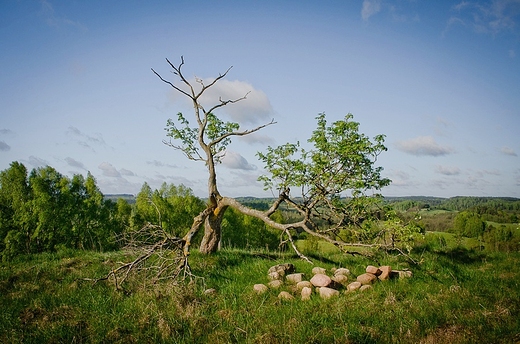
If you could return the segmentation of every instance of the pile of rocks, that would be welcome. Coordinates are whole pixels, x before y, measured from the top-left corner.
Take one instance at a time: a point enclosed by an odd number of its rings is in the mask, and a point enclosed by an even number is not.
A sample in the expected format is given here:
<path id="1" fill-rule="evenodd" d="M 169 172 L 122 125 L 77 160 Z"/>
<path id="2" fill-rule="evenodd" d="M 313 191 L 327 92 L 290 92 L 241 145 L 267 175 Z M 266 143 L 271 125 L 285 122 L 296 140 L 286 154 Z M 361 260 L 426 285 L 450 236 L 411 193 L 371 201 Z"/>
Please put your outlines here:
<path id="1" fill-rule="evenodd" d="M 340 295 L 341 290 L 348 293 L 370 289 L 376 281 L 384 281 L 394 278 L 407 278 L 412 276 L 412 272 L 408 270 L 400 271 L 392 270 L 391 266 L 383 266 L 379 267 L 371 266 L 367 266 L 364 273 L 356 277 L 352 275 L 349 269 L 345 268 L 333 268 L 329 277 L 326 269 L 319 267 L 312 268 L 312 277 L 306 281 L 304 273 L 296 273 L 294 265 L 290 263 L 274 265 L 268 271 L 267 276 L 270 281 L 266 284 L 255 284 L 252 289 L 260 295 L 270 289 L 287 289 L 280 292 L 278 296 L 281 299 L 291 300 L 295 298 L 295 295 L 300 295 L 302 300 L 309 300 L 315 291 L 321 298 L 326 299 Z"/>

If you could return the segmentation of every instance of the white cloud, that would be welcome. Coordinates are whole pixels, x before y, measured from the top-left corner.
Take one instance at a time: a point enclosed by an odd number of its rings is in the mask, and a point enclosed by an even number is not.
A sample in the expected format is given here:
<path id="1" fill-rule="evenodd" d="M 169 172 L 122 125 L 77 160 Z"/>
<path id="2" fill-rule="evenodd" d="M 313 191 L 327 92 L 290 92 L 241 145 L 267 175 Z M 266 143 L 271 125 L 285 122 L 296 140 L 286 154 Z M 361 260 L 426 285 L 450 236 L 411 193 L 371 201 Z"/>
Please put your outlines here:
<path id="1" fill-rule="evenodd" d="M 220 99 L 224 101 L 229 100 L 235 100 L 245 96 L 245 99 L 233 104 L 225 105 L 224 110 L 231 118 L 234 121 L 242 123 L 257 123 L 267 121 L 274 112 L 267 96 L 264 92 L 255 89 L 251 84 L 240 81 L 236 81 L 220 80 L 204 94 L 203 103 L 218 104 Z"/>
<path id="2" fill-rule="evenodd" d="M 275 144 L 275 140 L 269 136 L 260 134 L 258 133 L 254 133 L 252 134 L 238 137 L 239 140 L 245 142 L 249 144 L 259 144 L 264 146 L 269 145 L 273 145 Z"/>
<path id="3" fill-rule="evenodd" d="M 514 156 L 518 156 L 516 152 L 511 148 L 506 146 L 505 146 L 500 149 L 501 153 L 506 154 L 504 155 Z"/>
<path id="4" fill-rule="evenodd" d="M 177 168 L 177 166 L 176 165 L 168 164 L 162 162 L 157 160 L 152 160 L 154 161 L 149 161 L 145 162 L 149 165 L 151 165 L 157 167 L 162 167 Z"/>
<path id="5" fill-rule="evenodd" d="M 501 174 L 501 172 L 499 170 L 495 169 L 491 170 L 479 170 L 475 172 L 475 175 L 480 178 L 484 177 L 486 175 L 496 176 L 500 176 Z"/>
<path id="6" fill-rule="evenodd" d="M 433 129 L 435 133 L 439 136 L 447 137 L 448 135 L 449 130 L 453 125 L 448 121 L 440 117 L 437 117 Z"/>
<path id="7" fill-rule="evenodd" d="M 12 135 L 15 133 L 12 130 L 8 129 L 0 129 L 0 134 L 5 135 Z"/>
<path id="8" fill-rule="evenodd" d="M 437 173 L 449 176 L 458 175 L 462 172 L 460 170 L 458 167 L 448 166 L 444 166 L 438 165 L 437 167 L 436 165 L 435 172 Z"/>
<path id="9" fill-rule="evenodd" d="M 0 151 L 9 151 L 11 148 L 6 142 L 2 141 L 0 141 Z"/>
<path id="10" fill-rule="evenodd" d="M 272 117 L 274 112 L 267 96 L 263 91 L 255 89 L 250 83 L 236 80 L 232 81 L 221 79 L 205 91 L 203 96 L 199 99 L 202 105 L 207 111 L 222 101 L 235 101 L 244 97 L 245 99 L 227 105 L 216 110 L 225 113 L 235 122 L 252 124 L 268 122 Z M 202 86 L 197 80 L 208 86 L 215 78 L 208 78 L 202 79 L 194 78 L 188 81 L 193 85 L 196 92 L 200 91 Z M 171 96 L 174 101 L 181 99 L 186 102 L 190 101 L 188 97 L 173 89 Z M 180 84 L 178 88 L 183 88 Z"/>
<path id="11" fill-rule="evenodd" d="M 381 0 L 364 0 L 362 6 L 361 15 L 363 20 L 367 21 L 370 17 L 376 14 L 381 11 Z"/>
<path id="12" fill-rule="evenodd" d="M 98 167 L 102 172 L 103 176 L 112 177 L 118 178 L 121 177 L 121 174 L 114 166 L 107 162 L 102 162 Z"/>
<path id="13" fill-rule="evenodd" d="M 129 176 L 133 176 L 137 175 L 133 172 L 129 170 L 122 168 L 123 169 L 119 169 L 121 170 L 119 171 L 121 175 Z"/>
<path id="14" fill-rule="evenodd" d="M 69 166 L 79 168 L 85 170 L 87 170 L 84 165 L 84 164 L 70 157 L 66 157 L 65 160 Z"/>
<path id="15" fill-rule="evenodd" d="M 412 139 L 401 141 L 396 142 L 395 146 L 399 150 L 412 155 L 421 156 L 440 156 L 447 155 L 453 153 L 452 147 L 439 145 L 432 136 L 420 136 Z"/>
<path id="16" fill-rule="evenodd" d="M 44 18 L 47 24 L 52 27 L 59 28 L 63 27 L 66 28 L 73 27 L 83 32 L 87 31 L 87 27 L 79 22 L 68 19 L 66 16 L 56 14 L 53 5 L 49 1 L 45 0 L 40 0 L 41 8 L 41 14 Z"/>
<path id="17" fill-rule="evenodd" d="M 74 137 L 79 145 L 88 148 L 92 149 L 91 144 L 100 146 L 105 147 L 107 146 L 101 134 L 97 134 L 94 136 L 86 134 L 81 131 L 77 128 L 73 126 L 69 126 L 69 127 L 66 133 Z"/>
<path id="18" fill-rule="evenodd" d="M 29 159 L 29 164 L 35 167 L 38 167 L 49 166 L 49 163 L 45 160 L 34 156 L 30 156 Z"/>
<path id="19" fill-rule="evenodd" d="M 448 19 L 447 30 L 454 24 L 458 23 L 471 28 L 474 32 L 478 33 L 495 35 L 502 32 L 517 33 L 517 23 L 520 16 L 520 0 L 494 0 L 490 1 L 463 1 L 452 7 L 453 11 L 457 13 Z"/>
<path id="20" fill-rule="evenodd" d="M 227 150 L 225 155 L 222 161 L 222 164 L 227 167 L 231 169 L 248 170 L 256 170 L 257 168 L 255 165 L 249 164 L 247 160 L 242 156 L 238 153 L 231 151 Z"/>

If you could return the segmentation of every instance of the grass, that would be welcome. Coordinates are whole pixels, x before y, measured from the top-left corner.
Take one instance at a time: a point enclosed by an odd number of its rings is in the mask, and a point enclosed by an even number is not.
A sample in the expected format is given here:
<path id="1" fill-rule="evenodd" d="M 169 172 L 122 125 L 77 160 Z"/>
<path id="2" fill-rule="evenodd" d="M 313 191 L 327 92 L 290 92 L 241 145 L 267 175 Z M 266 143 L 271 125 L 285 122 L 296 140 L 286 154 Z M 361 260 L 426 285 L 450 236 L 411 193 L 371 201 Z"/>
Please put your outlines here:
<path id="1" fill-rule="evenodd" d="M 322 300 L 315 294 L 310 301 L 280 301 L 277 297 L 279 291 L 271 290 L 260 296 L 252 291 L 253 283 L 267 283 L 266 272 L 270 266 L 284 262 L 292 262 L 298 271 L 310 275 L 313 266 L 298 259 L 295 255 L 228 249 L 206 258 L 194 251 L 191 262 L 195 274 L 202 277 L 192 284 L 176 285 L 166 282 L 150 285 L 138 277 L 130 280 L 125 292 L 117 291 L 108 282 L 90 283 L 81 278 L 102 276 L 119 261 L 127 258 L 123 252 L 101 253 L 70 251 L 21 257 L 13 262 L 0 264 L 0 342 L 5 343 L 338 343 L 510 343 L 520 341 L 520 253 L 486 253 L 458 247 L 425 245 L 417 250 L 414 257 L 421 264 L 412 265 L 401 257 L 380 254 L 370 259 L 357 256 L 341 256 L 332 251 L 315 260 L 315 264 L 324 268 L 347 267 L 356 275 L 363 273 L 366 265 L 390 265 L 397 269 L 409 268 L 414 272 L 413 278 L 377 283 L 372 290 L 361 293 L 342 294 L 336 299 Z M 206 295 L 203 290 L 216 288 L 216 295 Z"/>

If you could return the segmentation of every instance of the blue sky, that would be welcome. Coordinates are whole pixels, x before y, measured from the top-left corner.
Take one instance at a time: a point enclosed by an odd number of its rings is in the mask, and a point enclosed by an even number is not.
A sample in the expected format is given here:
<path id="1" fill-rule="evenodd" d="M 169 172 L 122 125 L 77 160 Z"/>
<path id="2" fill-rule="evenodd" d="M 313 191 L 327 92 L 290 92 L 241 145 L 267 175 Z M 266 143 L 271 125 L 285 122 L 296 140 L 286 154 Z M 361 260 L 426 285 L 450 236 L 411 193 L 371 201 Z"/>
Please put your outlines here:
<path id="1" fill-rule="evenodd" d="M 180 111 L 190 117 L 190 105 L 152 73 L 150 68 L 175 81 L 164 59 L 177 63 L 183 54 L 185 77 L 209 79 L 233 67 L 211 96 L 239 97 L 251 91 L 247 99 L 218 113 L 225 119 L 238 120 L 245 130 L 275 119 L 278 123 L 248 137 L 235 139 L 218 169 L 221 194 L 232 196 L 271 196 L 256 180 L 263 170 L 254 153 L 285 142 L 306 141 L 315 127 L 315 116 L 324 111 L 331 122 L 352 113 L 366 135 L 385 134 L 388 150 L 377 160 L 393 183 L 382 192 L 388 196 L 422 195 L 448 197 L 460 195 L 520 197 L 520 0 L 442 1 L 399 0 L 324 1 L 109 1 L 5 0 L 0 5 L 0 170 L 7 169 L 12 161 L 20 161 L 30 169 L 50 165 L 65 175 L 93 173 L 103 193 L 137 193 L 145 181 L 155 188 L 163 182 L 188 185 L 199 197 L 206 194 L 205 165 L 186 160 L 180 152 L 164 145 L 166 121 Z"/>

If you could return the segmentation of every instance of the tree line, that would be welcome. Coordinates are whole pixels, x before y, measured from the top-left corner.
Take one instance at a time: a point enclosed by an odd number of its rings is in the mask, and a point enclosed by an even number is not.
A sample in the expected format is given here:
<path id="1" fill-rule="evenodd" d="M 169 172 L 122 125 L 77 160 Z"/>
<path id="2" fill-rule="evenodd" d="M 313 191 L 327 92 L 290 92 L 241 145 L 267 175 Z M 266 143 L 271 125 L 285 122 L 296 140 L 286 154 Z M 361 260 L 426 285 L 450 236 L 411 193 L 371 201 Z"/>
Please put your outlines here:
<path id="1" fill-rule="evenodd" d="M 191 226 L 194 218 L 206 205 L 205 201 L 195 196 L 190 188 L 185 186 L 163 183 L 159 189 L 153 189 L 145 182 L 135 198 L 135 202 L 129 202 L 124 198 L 106 198 L 97 186 L 96 181 L 90 172 L 85 176 L 76 174 L 69 178 L 50 166 L 36 168 L 30 171 L 20 162 L 12 162 L 9 168 L 0 172 L 0 254 L 3 260 L 9 260 L 18 255 L 31 253 L 50 252 L 66 248 L 104 251 L 120 249 L 123 243 L 119 240 L 123 235 L 140 230 L 149 223 L 160 226 L 172 236 L 182 236 Z M 279 233 L 265 225 L 262 221 L 247 217 L 239 212 L 231 211 L 224 216 L 223 225 L 226 229 L 222 239 L 222 244 L 237 247 L 267 248 L 274 249 L 279 245 Z M 274 216 L 279 222 L 283 222 L 283 216 L 278 211 Z M 201 235 L 193 240 L 200 243 Z"/>

